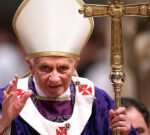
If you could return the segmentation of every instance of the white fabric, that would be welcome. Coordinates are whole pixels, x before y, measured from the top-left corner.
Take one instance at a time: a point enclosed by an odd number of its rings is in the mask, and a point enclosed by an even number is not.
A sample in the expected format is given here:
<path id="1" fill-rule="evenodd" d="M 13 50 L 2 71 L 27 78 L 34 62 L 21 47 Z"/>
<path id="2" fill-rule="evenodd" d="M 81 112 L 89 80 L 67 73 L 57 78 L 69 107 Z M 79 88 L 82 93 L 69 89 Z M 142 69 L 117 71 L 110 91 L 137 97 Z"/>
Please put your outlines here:
<path id="1" fill-rule="evenodd" d="M 41 91 L 35 80 L 35 78 L 33 78 L 33 80 L 35 84 L 36 91 L 38 96 L 44 97 L 48 97 L 42 92 L 44 91 Z"/>
<path id="2" fill-rule="evenodd" d="M 24 1 L 16 15 L 13 24 L 14 22 L 14 27 L 25 50 L 27 54 L 37 53 L 42 52 L 58 52 L 69 53 L 77 55 L 79 55 L 81 50 L 93 28 L 93 23 L 92 25 L 88 18 L 84 18 L 83 15 L 78 12 L 78 10 L 82 8 L 78 1 L 83 2 L 81 0 L 24 0 Z M 24 6 L 22 6 L 25 2 L 28 3 Z"/>
<path id="3" fill-rule="evenodd" d="M 79 92 L 78 87 L 77 85 L 76 88 L 76 92 L 75 103 L 73 112 L 72 117 L 68 120 L 62 123 L 60 123 L 52 122 L 44 118 L 38 111 L 29 97 L 23 109 L 20 114 L 21 117 L 31 126 L 39 133 L 43 135 L 56 135 L 56 129 L 59 130 L 59 127 L 65 127 L 63 126 L 67 123 L 70 123 L 71 125 L 70 129 L 66 132 L 70 135 L 80 135 L 82 132 L 92 112 L 92 108 L 94 97 L 90 95 L 82 95 L 82 92 Z M 79 81 L 82 83 L 80 84 L 86 84 L 88 85 L 87 88 L 91 87 L 92 89 L 92 95 L 95 95 L 94 86 L 92 82 L 86 79 L 81 78 L 77 77 L 74 77 L 72 78 L 74 82 Z M 20 89 L 27 90 L 28 78 L 23 79 L 19 80 L 18 85 L 17 87 Z"/>

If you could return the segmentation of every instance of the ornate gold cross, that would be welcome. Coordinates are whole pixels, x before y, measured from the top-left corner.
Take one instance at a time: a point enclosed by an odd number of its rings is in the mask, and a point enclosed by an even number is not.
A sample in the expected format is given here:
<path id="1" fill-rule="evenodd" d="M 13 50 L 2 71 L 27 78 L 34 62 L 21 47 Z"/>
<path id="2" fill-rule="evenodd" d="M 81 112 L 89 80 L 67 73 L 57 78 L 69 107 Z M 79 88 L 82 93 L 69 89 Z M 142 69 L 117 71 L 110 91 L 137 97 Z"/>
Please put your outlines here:
<path id="1" fill-rule="evenodd" d="M 122 31 L 122 17 L 125 16 L 135 15 L 138 16 L 149 16 L 150 12 L 150 7 L 148 3 L 146 5 L 145 3 L 141 4 L 136 4 L 124 5 L 124 3 L 119 0 L 110 0 L 112 1 L 108 3 L 108 5 L 85 4 L 83 8 L 78 11 L 82 14 L 84 14 L 84 17 L 97 17 L 110 16 L 111 18 L 111 69 L 110 78 L 114 89 L 115 95 L 115 108 L 118 109 L 121 105 L 121 93 L 123 84 L 125 79 L 125 75 L 123 71 L 123 50 Z M 116 134 L 121 134 L 119 133 L 118 133 Z"/>
<path id="2" fill-rule="evenodd" d="M 65 131 L 66 133 L 67 129 L 68 131 L 71 125 L 68 123 L 66 123 L 63 129 L 59 134 L 60 135 L 65 135 Z"/>

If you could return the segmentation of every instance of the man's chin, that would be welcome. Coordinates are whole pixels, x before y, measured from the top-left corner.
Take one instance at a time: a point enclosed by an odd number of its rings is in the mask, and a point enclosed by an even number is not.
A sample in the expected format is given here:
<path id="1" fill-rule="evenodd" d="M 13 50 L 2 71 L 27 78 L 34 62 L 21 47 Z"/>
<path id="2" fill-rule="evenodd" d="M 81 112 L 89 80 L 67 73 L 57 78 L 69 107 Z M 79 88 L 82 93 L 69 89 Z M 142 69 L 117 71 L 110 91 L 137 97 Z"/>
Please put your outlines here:
<path id="1" fill-rule="evenodd" d="M 48 95 L 52 97 L 58 97 L 64 93 L 65 92 L 63 87 L 62 89 L 62 86 L 58 86 L 56 87 L 48 87 Z"/>

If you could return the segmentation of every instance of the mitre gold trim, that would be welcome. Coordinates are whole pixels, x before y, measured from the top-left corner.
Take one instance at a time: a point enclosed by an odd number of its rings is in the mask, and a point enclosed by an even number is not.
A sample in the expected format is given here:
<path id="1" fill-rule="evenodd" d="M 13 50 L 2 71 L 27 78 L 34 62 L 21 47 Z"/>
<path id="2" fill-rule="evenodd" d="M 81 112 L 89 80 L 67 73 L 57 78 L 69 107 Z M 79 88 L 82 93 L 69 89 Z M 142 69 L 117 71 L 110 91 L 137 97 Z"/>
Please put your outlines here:
<path id="1" fill-rule="evenodd" d="M 32 58 L 44 56 L 62 56 L 67 57 L 78 58 L 79 56 L 79 55 L 65 52 L 49 51 L 45 52 L 39 52 L 35 53 L 27 54 L 27 57 Z"/>

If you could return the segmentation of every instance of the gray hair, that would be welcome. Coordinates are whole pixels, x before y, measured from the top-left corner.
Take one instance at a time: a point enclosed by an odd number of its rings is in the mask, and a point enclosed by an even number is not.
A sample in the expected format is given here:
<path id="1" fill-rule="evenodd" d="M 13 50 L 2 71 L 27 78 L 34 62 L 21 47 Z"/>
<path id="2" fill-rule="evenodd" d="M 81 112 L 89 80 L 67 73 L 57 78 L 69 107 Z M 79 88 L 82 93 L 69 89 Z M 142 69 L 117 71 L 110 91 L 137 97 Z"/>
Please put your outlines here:
<path id="1" fill-rule="evenodd" d="M 34 64 L 35 59 L 39 58 L 37 57 L 35 58 L 30 58 L 30 61 L 33 66 Z M 74 65 L 76 61 L 76 58 L 70 58 L 73 62 Z"/>
<path id="2" fill-rule="evenodd" d="M 37 58 L 30 58 L 30 61 L 33 66 L 34 64 L 34 60 Z"/>

